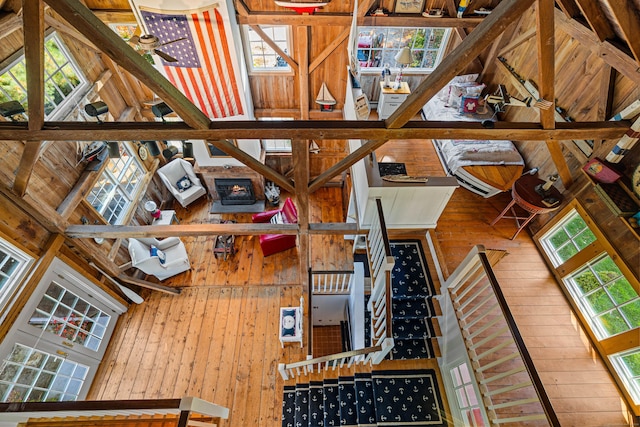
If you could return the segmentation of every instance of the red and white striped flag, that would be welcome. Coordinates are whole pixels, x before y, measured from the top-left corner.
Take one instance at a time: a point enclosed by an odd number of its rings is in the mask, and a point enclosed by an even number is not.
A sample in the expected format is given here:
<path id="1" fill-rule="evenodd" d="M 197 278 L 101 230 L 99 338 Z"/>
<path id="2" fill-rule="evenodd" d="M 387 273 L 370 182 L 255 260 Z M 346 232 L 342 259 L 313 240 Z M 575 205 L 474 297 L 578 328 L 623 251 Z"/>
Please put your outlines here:
<path id="1" fill-rule="evenodd" d="M 234 61 L 229 48 L 233 41 L 225 28 L 225 23 L 218 7 L 216 4 L 194 10 L 160 10 L 140 5 L 140 14 L 149 33 L 155 35 L 163 43 L 183 38 L 185 39 L 157 48 L 163 52 L 175 58 L 178 62 L 167 62 L 161 59 L 164 71 L 168 79 L 210 118 L 223 118 L 243 115 L 245 111 L 243 107 L 244 99 L 238 77 L 238 71 L 234 69 Z"/>

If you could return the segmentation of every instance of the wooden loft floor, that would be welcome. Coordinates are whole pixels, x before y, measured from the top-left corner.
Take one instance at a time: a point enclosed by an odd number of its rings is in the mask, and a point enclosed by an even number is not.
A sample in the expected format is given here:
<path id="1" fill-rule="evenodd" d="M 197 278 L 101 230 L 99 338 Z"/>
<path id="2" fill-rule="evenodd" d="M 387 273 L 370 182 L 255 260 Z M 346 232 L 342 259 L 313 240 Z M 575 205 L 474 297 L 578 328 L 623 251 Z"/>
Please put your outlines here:
<path id="1" fill-rule="evenodd" d="M 231 415 L 225 426 L 280 426 L 283 383 L 277 372 L 278 362 L 304 359 L 306 351 L 289 343 L 283 350 L 277 338 L 278 307 L 297 304 L 301 290 L 297 283 L 297 254 L 294 249 L 264 259 L 255 237 L 237 237 L 238 254 L 226 262 L 212 256 L 213 237 L 184 238 L 193 266 L 192 272 L 162 282 L 169 285 L 186 286 L 181 295 L 147 294 L 145 303 L 133 307 L 122 316 L 87 399 L 127 399 L 179 397 L 193 395 L 231 408 Z M 509 253 L 494 269 L 562 425 L 597 426 L 629 425 L 623 414 L 624 405 L 610 377 L 571 314 L 567 303 L 527 233 L 520 233 L 516 240 L 508 240 L 516 228 L 512 220 L 501 220 L 493 228 L 489 224 L 509 201 L 507 193 L 487 200 L 460 188 L 454 195 L 435 230 L 441 263 L 446 273 L 453 270 L 474 244 L 484 244 L 487 248 L 506 249 Z M 443 175 L 442 169 L 429 141 L 391 141 L 376 152 L 378 159 L 388 155 L 388 161 L 406 162 L 408 174 Z M 339 236 L 312 236 L 312 268 L 350 268 L 351 245 Z M 325 188 L 314 194 L 312 205 L 313 221 L 341 221 L 341 189 Z M 208 213 L 209 201 L 202 199 L 187 210 L 176 207 L 181 222 L 207 222 L 215 218 Z M 406 232 L 405 236 L 424 238 L 424 233 Z M 250 221 L 249 215 L 236 217 L 237 221 Z"/>

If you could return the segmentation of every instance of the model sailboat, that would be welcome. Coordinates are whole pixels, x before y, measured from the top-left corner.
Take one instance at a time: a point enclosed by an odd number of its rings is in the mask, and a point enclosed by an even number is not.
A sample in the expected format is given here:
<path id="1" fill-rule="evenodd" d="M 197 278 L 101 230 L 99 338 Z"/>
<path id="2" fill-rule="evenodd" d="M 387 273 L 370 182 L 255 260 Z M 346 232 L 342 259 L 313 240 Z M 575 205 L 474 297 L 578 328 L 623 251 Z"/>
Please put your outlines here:
<path id="1" fill-rule="evenodd" d="M 329 91 L 324 81 L 316 99 L 315 102 L 321 105 L 321 111 L 329 112 L 333 111 L 333 107 L 336 103 L 336 101 Z"/>
<path id="2" fill-rule="evenodd" d="M 300 14 L 313 14 L 319 8 L 327 5 L 331 0 L 299 0 L 295 1 L 287 0 L 274 0 L 275 4 L 281 7 L 292 9 Z"/>

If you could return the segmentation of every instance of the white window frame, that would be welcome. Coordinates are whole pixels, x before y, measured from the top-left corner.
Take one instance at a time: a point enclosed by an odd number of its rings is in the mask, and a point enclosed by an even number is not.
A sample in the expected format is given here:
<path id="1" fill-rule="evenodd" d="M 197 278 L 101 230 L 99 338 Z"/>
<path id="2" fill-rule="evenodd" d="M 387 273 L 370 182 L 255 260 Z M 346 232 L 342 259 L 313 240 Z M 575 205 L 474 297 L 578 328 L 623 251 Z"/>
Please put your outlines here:
<path id="1" fill-rule="evenodd" d="M 63 99 L 57 104 L 52 100 L 53 108 L 49 113 L 45 113 L 45 119 L 50 120 L 61 119 L 67 115 L 70 110 L 85 93 L 88 89 L 89 83 L 65 45 L 58 35 L 53 30 L 46 35 L 44 44 L 45 66 L 45 87 L 48 82 L 52 82 L 58 93 Z M 0 71 L 0 76 L 8 75 L 22 94 L 21 99 L 12 99 L 10 95 L 0 87 L 0 92 L 4 97 L 20 102 L 27 110 L 27 94 L 26 81 L 21 83 L 12 70 L 15 67 L 20 65 L 25 66 L 25 56 L 23 50 L 18 53 L 5 64 Z M 61 91 L 52 76 L 63 70 L 67 66 L 71 67 L 79 81 L 78 85 L 72 88 L 71 92 L 66 95 Z M 64 64 L 57 64 L 48 49 L 46 45 L 51 40 L 55 41 L 66 61 Z M 47 57 L 56 66 L 55 70 L 53 74 L 47 74 L 47 69 L 46 65 Z M 45 109 L 48 96 L 45 89 Z M 68 81 L 67 76 L 63 73 L 64 78 Z M 25 121 L 28 116 L 24 113 Z"/>
<path id="2" fill-rule="evenodd" d="M 138 158 L 130 144 L 122 142 L 119 145 L 122 152 L 126 152 L 128 159 L 120 158 L 108 159 L 108 165 L 100 176 L 87 196 L 86 201 L 109 223 L 113 225 L 123 223 L 131 205 L 136 202 L 138 193 L 146 170 Z M 105 216 L 111 203 L 115 200 L 117 196 L 122 197 L 125 203 L 117 216 L 109 215 L 109 217 Z M 107 192 L 105 200 L 97 207 L 95 202 L 105 186 L 100 184 L 104 182 L 113 186 Z M 115 176 L 111 169 L 118 162 L 125 161 L 125 165 L 121 170 L 119 176 Z M 133 178 L 137 178 L 137 182 L 132 188 L 128 189 L 126 184 L 130 184 Z M 122 180 L 128 176 L 128 180 Z"/>
<path id="3" fill-rule="evenodd" d="M 261 139 L 262 146 L 266 153 L 271 154 L 291 154 L 292 152 L 292 139 Z M 261 117 L 257 120 L 264 121 L 290 121 L 294 119 L 290 117 Z"/>
<path id="4" fill-rule="evenodd" d="M 0 313 L 2 311 L 14 294 L 25 275 L 29 270 L 35 259 L 31 256 L 6 240 L 0 237 L 0 251 L 6 254 L 7 256 L 4 260 L 0 261 L 0 275 L 4 277 L 8 277 L 6 284 L 0 288 Z M 18 264 L 14 270 L 8 275 L 1 271 L 9 258 L 16 260 Z M 0 321 L 4 320 L 4 316 L 1 316 Z"/>
<path id="5" fill-rule="evenodd" d="M 484 419 L 484 409 L 480 404 L 483 398 L 477 394 L 475 386 L 475 380 L 473 371 L 466 362 L 455 366 L 449 370 L 453 387 L 458 405 L 462 415 L 466 417 L 462 422 L 471 427 L 488 427 Z M 479 420 L 471 414 L 479 414 L 481 419 Z M 470 422 L 473 424 L 468 424 Z"/>
<path id="6" fill-rule="evenodd" d="M 354 59 L 358 65 L 359 73 L 366 74 L 379 74 L 387 62 L 392 70 L 400 68 L 394 59 L 396 53 L 403 47 L 408 46 L 412 51 L 414 58 L 416 58 L 416 52 L 420 51 L 427 52 L 437 51 L 435 61 L 432 67 L 413 67 L 410 65 L 403 68 L 403 74 L 421 73 L 430 73 L 437 67 L 442 60 L 446 51 L 452 29 L 446 28 L 418 27 L 387 27 L 363 26 L 357 28 L 357 34 L 354 41 L 353 51 L 356 57 Z M 401 38 L 401 42 L 388 45 L 393 42 L 387 41 L 389 31 L 400 31 L 403 33 L 414 30 L 422 30 L 430 34 L 434 31 L 444 30 L 440 45 L 436 48 L 428 48 L 428 35 L 425 35 L 426 41 L 424 47 L 419 48 L 415 48 L 415 37 L 407 40 Z M 360 34 L 367 31 L 371 32 L 371 41 L 369 47 L 359 47 L 360 43 Z M 373 66 L 367 66 L 361 63 L 368 62 L 373 52 L 379 52 L 380 60 Z M 374 42 L 381 34 L 384 41 L 380 47 L 374 47 Z M 422 62 L 424 62 L 425 55 L 422 55 Z"/>
<path id="7" fill-rule="evenodd" d="M 293 73 L 290 66 L 283 58 L 284 65 L 280 66 L 254 66 L 254 55 L 252 51 L 252 34 L 255 34 L 259 40 L 253 40 L 253 42 L 262 44 L 267 56 L 272 56 L 279 57 L 280 55 L 276 52 L 248 25 L 243 25 L 243 38 L 245 42 L 246 48 L 244 49 L 249 70 L 253 73 Z M 285 52 L 290 56 L 292 51 L 291 39 L 291 27 L 283 25 L 260 25 L 260 27 L 271 39 L 275 43 Z M 273 28 L 284 28 L 286 37 L 283 41 L 274 37 Z"/>

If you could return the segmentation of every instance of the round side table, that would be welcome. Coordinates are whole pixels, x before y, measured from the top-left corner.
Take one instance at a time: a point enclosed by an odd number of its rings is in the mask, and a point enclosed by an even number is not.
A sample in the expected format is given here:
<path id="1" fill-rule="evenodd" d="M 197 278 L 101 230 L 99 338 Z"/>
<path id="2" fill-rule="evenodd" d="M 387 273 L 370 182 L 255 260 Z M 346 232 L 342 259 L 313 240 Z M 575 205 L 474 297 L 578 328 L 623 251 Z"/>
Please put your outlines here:
<path id="1" fill-rule="evenodd" d="M 535 175 L 526 174 L 515 181 L 512 187 L 512 199 L 502 212 L 492 221 L 490 225 L 494 225 L 502 218 L 515 219 L 518 228 L 515 233 L 511 238 L 511 240 L 515 239 L 522 229 L 537 215 L 547 213 L 558 209 L 562 203 L 563 197 L 559 190 L 552 186 L 544 196 L 535 191 L 535 187 L 546 182 Z M 516 204 L 521 208 L 528 213 L 528 216 L 519 216 L 516 212 L 514 208 Z M 554 204 L 548 202 L 553 199 L 557 200 Z M 510 211 L 513 216 L 505 216 Z"/>

